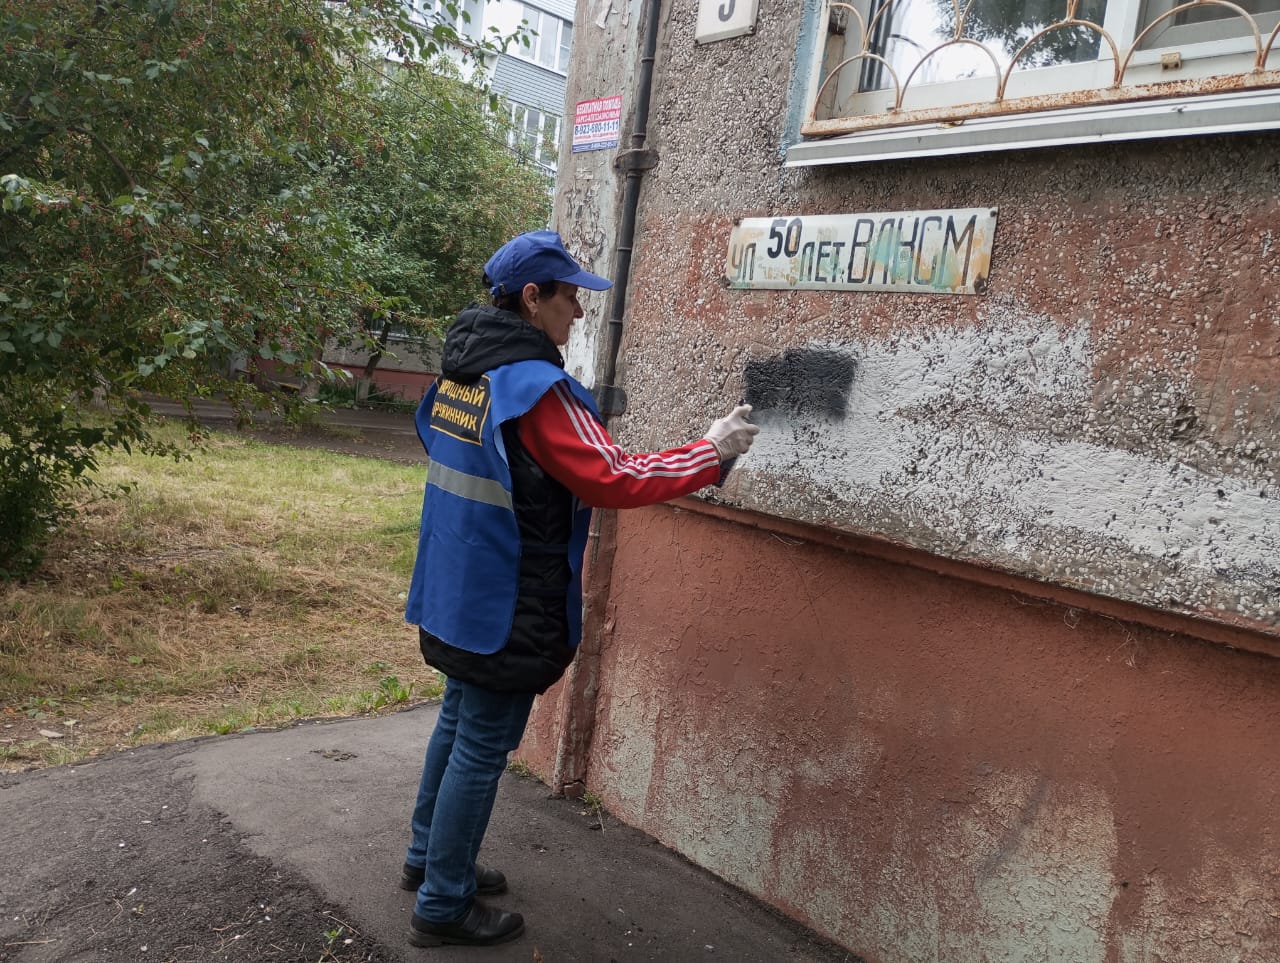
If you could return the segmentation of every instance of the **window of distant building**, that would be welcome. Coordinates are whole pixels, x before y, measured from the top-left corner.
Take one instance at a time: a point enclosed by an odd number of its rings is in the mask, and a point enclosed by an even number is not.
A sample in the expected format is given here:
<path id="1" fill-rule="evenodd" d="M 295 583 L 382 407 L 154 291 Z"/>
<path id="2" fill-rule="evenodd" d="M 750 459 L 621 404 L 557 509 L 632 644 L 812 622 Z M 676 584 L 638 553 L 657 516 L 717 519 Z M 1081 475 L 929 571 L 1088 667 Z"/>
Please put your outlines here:
<path id="1" fill-rule="evenodd" d="M 528 151 L 531 157 L 542 166 L 554 171 L 557 167 L 562 118 L 518 103 L 511 107 L 511 127 L 508 137 L 509 146 L 521 148 Z"/>
<path id="2" fill-rule="evenodd" d="M 427 23 L 442 23 L 453 27 L 462 39 L 479 40 L 483 34 L 483 11 L 485 0 L 422 0 L 417 7 Z"/>
<path id="3" fill-rule="evenodd" d="M 523 7 L 523 19 L 533 36 L 529 37 L 530 46 L 520 46 L 515 54 L 522 59 L 529 60 L 559 72 L 567 72 L 572 41 L 572 23 L 525 3 Z"/>

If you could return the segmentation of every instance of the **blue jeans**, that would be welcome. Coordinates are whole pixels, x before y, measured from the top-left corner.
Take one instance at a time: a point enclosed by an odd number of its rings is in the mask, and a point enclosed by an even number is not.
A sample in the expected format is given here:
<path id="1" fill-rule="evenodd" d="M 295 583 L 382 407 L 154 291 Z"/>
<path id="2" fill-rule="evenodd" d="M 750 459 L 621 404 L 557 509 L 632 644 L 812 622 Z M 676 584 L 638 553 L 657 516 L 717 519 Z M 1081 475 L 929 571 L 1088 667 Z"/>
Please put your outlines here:
<path id="1" fill-rule="evenodd" d="M 509 753 L 519 745 L 533 704 L 534 693 L 493 692 L 452 678 L 447 681 L 438 719 L 428 745 L 412 822 L 412 840 L 405 857 L 406 864 L 425 867 L 424 881 L 418 892 L 415 913 L 428 922 L 447 923 L 462 918 L 474 900 L 476 858 L 490 818 L 501 776 L 505 770 Z"/>

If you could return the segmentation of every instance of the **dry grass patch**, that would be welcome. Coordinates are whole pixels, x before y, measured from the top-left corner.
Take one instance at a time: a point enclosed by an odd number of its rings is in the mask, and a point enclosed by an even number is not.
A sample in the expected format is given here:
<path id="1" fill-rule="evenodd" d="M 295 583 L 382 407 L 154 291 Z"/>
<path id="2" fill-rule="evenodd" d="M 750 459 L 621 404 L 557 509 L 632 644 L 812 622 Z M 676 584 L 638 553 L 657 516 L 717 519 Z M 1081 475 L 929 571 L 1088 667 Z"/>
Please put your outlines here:
<path id="1" fill-rule="evenodd" d="M 135 486 L 125 497 L 88 502 L 76 526 L 59 539 L 39 575 L 25 583 L 0 586 L 0 769 L 10 770 L 68 762 L 101 752 L 151 742 L 285 724 L 300 718 L 363 714 L 439 694 L 440 679 L 420 661 L 415 634 L 403 621 L 404 594 L 411 571 L 421 499 L 422 469 L 378 460 L 260 443 L 233 435 L 217 434 L 187 462 L 119 454 L 103 460 L 99 480 Z"/>

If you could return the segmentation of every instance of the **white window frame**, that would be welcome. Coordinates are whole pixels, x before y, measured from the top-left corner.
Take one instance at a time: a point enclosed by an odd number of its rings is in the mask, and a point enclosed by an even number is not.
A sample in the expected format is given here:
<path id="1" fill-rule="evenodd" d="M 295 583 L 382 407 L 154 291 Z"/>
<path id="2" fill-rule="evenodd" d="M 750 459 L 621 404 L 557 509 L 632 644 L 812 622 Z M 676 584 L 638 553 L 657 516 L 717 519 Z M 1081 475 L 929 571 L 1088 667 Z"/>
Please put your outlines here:
<path id="1" fill-rule="evenodd" d="M 474 42 L 480 40 L 483 35 L 484 0 L 451 0 L 457 8 L 457 16 L 452 15 L 446 5 L 445 0 L 423 0 L 419 8 L 422 17 L 425 23 L 441 23 L 453 27 L 462 40 Z"/>
<path id="2" fill-rule="evenodd" d="M 573 33 L 573 23 L 566 21 L 562 21 L 559 33 L 557 49 L 557 70 L 567 74 L 571 56 Z"/>
<path id="3" fill-rule="evenodd" d="M 1244 38 L 1237 28 L 1243 25 L 1237 17 L 1227 17 L 1210 23 L 1203 22 L 1194 25 L 1172 26 L 1160 36 L 1160 47 L 1184 49 L 1192 45 L 1200 56 L 1212 56 L 1247 49 L 1247 45 L 1241 42 Z M 1273 12 L 1255 15 L 1263 34 L 1264 38 L 1280 23 L 1280 14 Z M 1145 12 L 1165 14 L 1178 5 L 1178 0 L 1145 0 L 1144 8 L 1156 8 Z M 1192 39 L 1197 34 L 1220 34 L 1219 38 Z M 1144 50 L 1139 52 L 1148 57 L 1153 57 L 1152 50 Z"/>
<path id="4" fill-rule="evenodd" d="M 572 44 L 572 23 L 529 3 L 523 3 L 521 18 L 531 32 L 530 45 L 526 47 L 523 43 L 517 45 L 515 56 L 561 74 L 567 73 L 567 63 L 561 67 L 561 52 Z M 549 58 L 549 64 L 543 57 Z"/>
<path id="5" fill-rule="evenodd" d="M 510 129 L 508 135 L 508 146 L 514 149 L 528 149 L 535 162 L 552 172 L 557 170 L 562 124 L 562 118 L 531 106 L 513 102 L 509 109 Z M 529 127 L 529 117 L 536 113 L 538 120 L 534 127 Z"/>
<path id="6" fill-rule="evenodd" d="M 815 99 L 822 84 L 829 5 L 845 0 L 820 0 L 805 21 L 798 56 L 809 60 L 809 80 L 804 94 L 805 118 L 798 131 L 809 139 L 798 139 L 787 148 L 786 165 L 790 167 L 1118 140 L 1280 128 L 1280 26 L 1272 32 L 1175 46 L 1135 46 L 1143 0 L 1110 0 L 1098 60 L 1022 71 L 1005 71 L 1005 84 L 992 77 L 913 88 L 909 83 L 897 107 L 897 89 L 858 94 L 857 106 L 873 111 L 831 121 L 816 118 Z M 1175 9 L 1178 0 L 1162 0 L 1164 11 Z M 847 31 L 862 30 L 852 17 Z M 1210 78 L 1229 78 L 1228 84 L 1210 83 Z M 931 96 L 941 89 L 948 103 Z M 1124 44 L 1108 40 L 1110 36 L 1126 38 Z M 1167 69 L 1170 59 L 1178 64 L 1173 71 Z M 1174 75 L 1178 87 L 1167 84 Z"/>

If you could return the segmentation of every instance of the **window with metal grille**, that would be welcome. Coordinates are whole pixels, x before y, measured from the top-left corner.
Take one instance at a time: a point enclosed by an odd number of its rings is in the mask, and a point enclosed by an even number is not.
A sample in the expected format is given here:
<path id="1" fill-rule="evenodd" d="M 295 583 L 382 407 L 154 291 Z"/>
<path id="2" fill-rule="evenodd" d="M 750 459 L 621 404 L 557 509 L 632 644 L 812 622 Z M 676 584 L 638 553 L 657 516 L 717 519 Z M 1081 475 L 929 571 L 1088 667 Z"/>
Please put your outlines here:
<path id="1" fill-rule="evenodd" d="M 809 26 L 815 53 L 802 133 L 808 137 L 865 134 L 863 146 L 880 156 L 894 153 L 892 130 L 910 127 L 916 140 L 958 143 L 972 149 L 1126 136 L 1159 136 L 1199 130 L 1280 128 L 1280 0 L 940 0 L 826 0 Z M 801 149 L 789 162 L 821 162 L 822 151 Z M 948 148 L 917 143 L 910 153 L 940 153 Z M 930 136 L 962 125 L 971 127 L 963 136 Z M 824 155 L 837 161 L 839 151 L 827 150 Z M 1117 118 L 1139 119 L 1128 126 Z M 1034 131 L 1024 122 L 1035 117 Z M 1024 130 L 1011 130 L 1015 119 Z"/>

